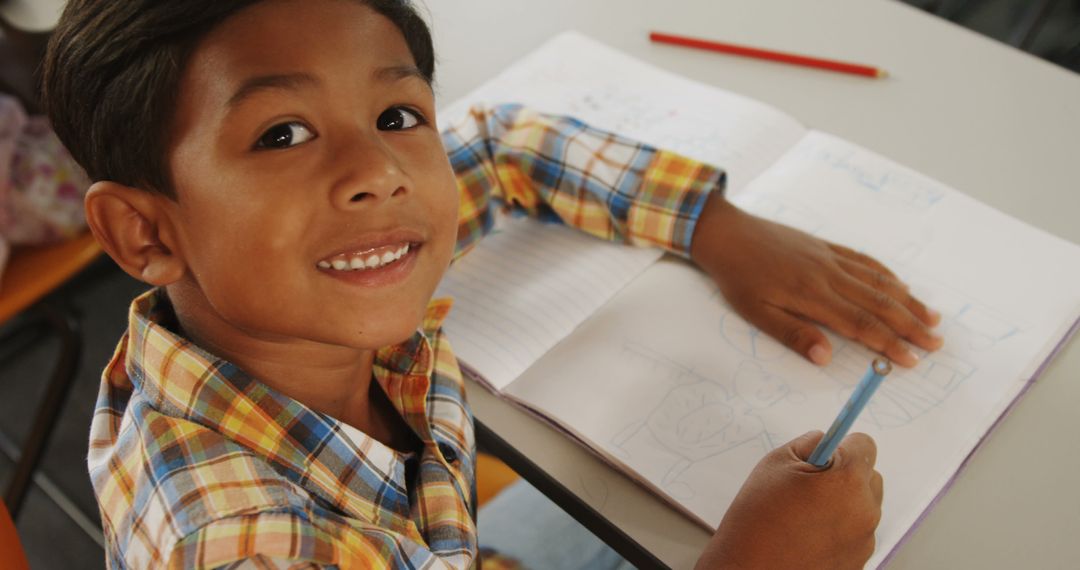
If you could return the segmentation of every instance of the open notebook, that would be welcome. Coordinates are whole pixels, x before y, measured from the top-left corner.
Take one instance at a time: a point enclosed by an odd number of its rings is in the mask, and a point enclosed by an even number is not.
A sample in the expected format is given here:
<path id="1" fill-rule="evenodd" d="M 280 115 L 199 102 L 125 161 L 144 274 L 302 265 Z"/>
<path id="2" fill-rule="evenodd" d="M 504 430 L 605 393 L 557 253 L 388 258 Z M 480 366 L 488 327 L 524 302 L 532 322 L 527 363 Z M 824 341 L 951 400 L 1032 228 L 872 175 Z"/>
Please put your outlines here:
<path id="1" fill-rule="evenodd" d="M 943 313 L 944 349 L 926 356 L 915 370 L 895 369 L 854 426 L 878 440 L 878 465 L 887 483 L 874 566 L 883 562 L 945 488 L 973 451 L 1076 328 L 1080 311 L 1080 248 L 1005 215 L 919 173 L 827 133 L 806 129 L 790 116 L 758 102 L 659 70 L 576 33 L 560 35 L 445 111 L 441 119 L 454 119 L 475 102 L 518 102 L 543 111 L 576 116 L 592 124 L 723 167 L 729 174 L 728 197 L 743 209 L 868 253 L 890 265 L 924 301 Z M 685 262 L 651 251 L 604 243 L 567 228 L 518 219 L 504 221 L 475 250 L 452 267 L 439 292 L 457 298 L 446 329 L 463 364 L 488 388 L 545 418 L 703 525 L 715 528 L 751 468 L 769 450 L 810 429 L 826 429 L 873 357 L 870 351 L 833 335 L 834 362 L 820 370 L 732 314 L 712 282 Z"/>

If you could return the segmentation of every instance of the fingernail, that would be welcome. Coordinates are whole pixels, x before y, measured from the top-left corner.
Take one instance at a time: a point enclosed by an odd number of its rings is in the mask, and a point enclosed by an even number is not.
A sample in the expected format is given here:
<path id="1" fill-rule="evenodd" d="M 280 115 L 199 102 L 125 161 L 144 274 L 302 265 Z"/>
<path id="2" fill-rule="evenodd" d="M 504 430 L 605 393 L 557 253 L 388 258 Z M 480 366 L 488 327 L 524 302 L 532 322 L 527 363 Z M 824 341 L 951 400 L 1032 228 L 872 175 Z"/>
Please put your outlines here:
<path id="1" fill-rule="evenodd" d="M 810 348 L 809 355 L 811 361 L 820 366 L 828 365 L 829 357 L 829 352 L 827 348 L 822 345 L 818 344 Z"/>
<path id="2" fill-rule="evenodd" d="M 941 313 L 933 309 L 928 309 L 928 315 L 933 323 L 937 323 L 940 322 L 942 316 Z"/>
<path id="3" fill-rule="evenodd" d="M 906 356 L 908 361 L 911 362 L 911 366 L 915 366 L 920 361 L 920 357 L 916 353 L 909 349 L 906 349 Z"/>

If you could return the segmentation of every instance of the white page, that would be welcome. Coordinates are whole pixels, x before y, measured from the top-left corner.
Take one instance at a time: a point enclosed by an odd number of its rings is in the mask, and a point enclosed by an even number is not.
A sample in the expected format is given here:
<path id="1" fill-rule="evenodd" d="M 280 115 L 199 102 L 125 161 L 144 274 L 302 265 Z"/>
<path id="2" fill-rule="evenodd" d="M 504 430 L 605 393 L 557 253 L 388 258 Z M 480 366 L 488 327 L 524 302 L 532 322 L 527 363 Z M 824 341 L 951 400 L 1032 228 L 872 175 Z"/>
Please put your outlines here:
<path id="1" fill-rule="evenodd" d="M 548 225 L 529 219 L 500 219 L 495 230 L 481 241 L 480 245 L 457 261 L 439 286 L 436 296 L 454 297 L 454 306 L 444 326 L 458 357 L 476 370 L 483 371 L 484 380 L 492 387 L 501 390 L 576 328 L 592 313 L 662 255 L 661 250 L 629 247 L 600 240 L 564 226 Z"/>
<path id="2" fill-rule="evenodd" d="M 757 101 L 730 93 L 716 91 L 631 58 L 578 33 L 568 32 L 553 39 L 497 77 L 438 113 L 442 126 L 462 118 L 472 104 L 518 102 L 541 111 L 588 118 L 590 124 L 647 142 L 664 141 L 667 149 L 683 152 L 704 161 L 725 166 L 730 189 L 755 177 L 768 164 L 783 154 L 806 131 L 794 119 Z M 485 382 L 498 389 L 508 384 L 661 254 L 587 239 L 563 228 L 557 240 L 536 237 L 538 224 L 512 223 L 500 229 L 505 235 L 487 237 L 450 269 L 437 295 L 455 296 L 455 306 L 446 322 L 457 356 L 484 375 Z M 484 260 L 507 259 L 516 263 L 495 277 Z M 574 273 L 583 270 L 594 272 L 588 286 L 579 286 Z M 595 259 L 620 268 L 614 271 L 578 262 Z M 536 250 L 522 246 L 526 243 L 535 244 Z"/>
<path id="3" fill-rule="evenodd" d="M 586 118 L 590 125 L 671 150 L 708 163 L 722 166 L 728 174 L 728 189 L 735 192 L 755 177 L 804 134 L 805 128 L 788 115 L 760 102 L 733 93 L 711 88 L 637 60 L 577 32 L 566 32 L 554 38 L 467 96 L 440 111 L 439 122 L 444 126 L 462 117 L 472 104 L 519 103 L 543 112 Z"/>
<path id="4" fill-rule="evenodd" d="M 881 563 L 945 486 L 989 428 L 995 424 L 1080 315 L 1080 248 L 1015 220 L 927 178 L 854 145 L 820 133 L 812 133 L 748 188 L 740 201 L 747 209 L 792 223 L 809 232 L 852 245 L 892 264 L 920 295 L 943 313 L 944 349 L 925 356 L 914 370 L 895 368 L 854 426 L 872 435 L 879 444 L 878 466 L 887 484 L 873 565 Z M 749 471 L 766 451 L 808 430 L 827 428 L 874 356 L 868 349 L 833 336 L 834 362 L 821 370 L 759 332 L 730 311 L 709 279 L 682 263 L 662 262 L 653 266 L 509 388 L 507 393 L 554 418 L 610 458 L 631 467 L 652 486 L 709 525 L 716 526 Z"/>

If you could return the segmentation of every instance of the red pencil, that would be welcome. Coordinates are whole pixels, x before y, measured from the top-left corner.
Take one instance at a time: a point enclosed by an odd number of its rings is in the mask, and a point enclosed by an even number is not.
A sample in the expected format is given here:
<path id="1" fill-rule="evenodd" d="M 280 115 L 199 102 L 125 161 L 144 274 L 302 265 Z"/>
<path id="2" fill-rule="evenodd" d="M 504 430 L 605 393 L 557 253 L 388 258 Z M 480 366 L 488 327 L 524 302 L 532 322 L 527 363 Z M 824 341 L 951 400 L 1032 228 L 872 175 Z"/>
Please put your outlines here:
<path id="1" fill-rule="evenodd" d="M 874 67 L 769 50 L 707 40 L 691 38 L 656 32 L 650 32 L 650 39 L 655 42 L 682 46 L 780 62 L 878 78 L 888 76 L 885 71 Z"/>

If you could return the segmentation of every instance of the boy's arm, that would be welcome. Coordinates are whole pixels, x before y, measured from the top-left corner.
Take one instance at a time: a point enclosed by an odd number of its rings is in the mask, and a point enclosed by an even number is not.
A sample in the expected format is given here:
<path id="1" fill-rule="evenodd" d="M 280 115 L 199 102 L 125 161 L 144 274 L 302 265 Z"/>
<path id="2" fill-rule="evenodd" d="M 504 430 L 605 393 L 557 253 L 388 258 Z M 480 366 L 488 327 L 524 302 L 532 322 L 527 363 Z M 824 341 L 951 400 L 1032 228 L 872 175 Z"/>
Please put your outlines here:
<path id="1" fill-rule="evenodd" d="M 738 210 L 723 197 L 724 173 L 719 169 L 593 128 L 571 118 L 543 115 L 514 104 L 472 109 L 466 119 L 445 130 L 443 140 L 457 177 L 461 200 L 458 255 L 470 248 L 491 227 L 493 202 L 505 204 L 536 217 L 562 221 L 599 237 L 659 247 L 689 257 L 714 279 L 735 310 L 749 322 L 818 365 L 830 362 L 833 348 L 818 323 L 883 354 L 902 366 L 914 366 L 919 360 L 910 345 L 927 350 L 937 350 L 944 341 L 930 330 L 941 318 L 909 293 L 907 286 L 882 264 L 863 254 Z"/>
<path id="2" fill-rule="evenodd" d="M 517 105 L 501 105 L 493 107 L 473 107 L 465 119 L 445 128 L 442 138 L 456 175 L 461 199 L 457 256 L 469 249 L 492 227 L 494 208 L 506 206 L 540 219 L 563 222 L 598 237 L 640 245 L 657 246 L 688 257 L 695 224 L 710 193 L 722 190 L 725 178 L 721 170 L 693 160 L 593 128 L 573 118 L 545 115 Z"/>

